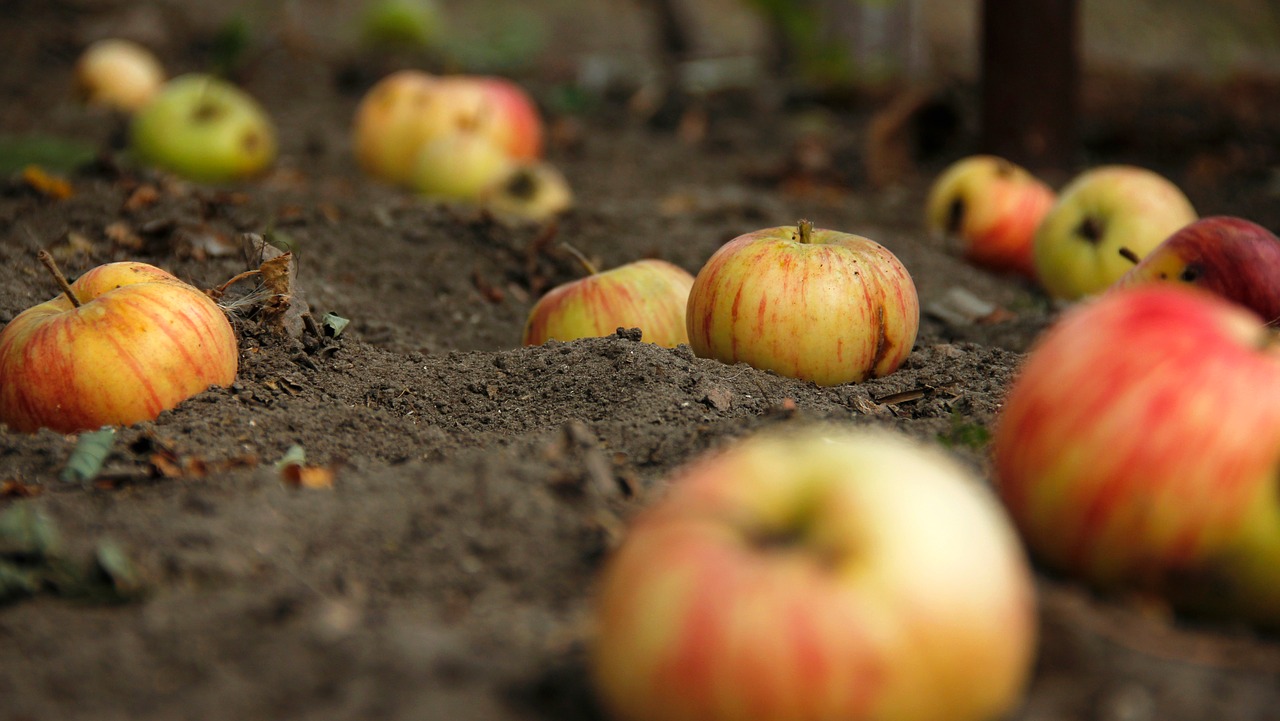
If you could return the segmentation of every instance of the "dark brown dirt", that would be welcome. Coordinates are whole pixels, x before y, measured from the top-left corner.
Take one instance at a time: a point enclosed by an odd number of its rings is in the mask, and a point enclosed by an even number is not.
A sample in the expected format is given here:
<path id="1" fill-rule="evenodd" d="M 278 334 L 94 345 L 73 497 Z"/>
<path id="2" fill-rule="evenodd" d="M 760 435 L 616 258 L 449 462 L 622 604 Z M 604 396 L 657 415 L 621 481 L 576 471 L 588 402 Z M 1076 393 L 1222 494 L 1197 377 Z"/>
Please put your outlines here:
<path id="1" fill-rule="evenodd" d="M 345 134 L 354 104 L 381 64 L 282 50 L 241 79 L 278 120 L 284 136 L 281 165 L 261 181 L 218 189 L 174 182 L 116 159 L 74 172 L 68 200 L 47 198 L 14 177 L 0 187 L 0 323 L 56 292 L 33 257 L 44 246 L 74 275 L 105 261 L 129 258 L 158 264 L 205 288 L 244 270 L 237 234 L 276 228 L 300 246 L 300 283 L 316 315 L 332 311 L 353 321 L 339 340 L 282 340 L 240 317 L 241 369 L 232 388 L 209 390 L 155 420 L 122 430 L 100 480 L 87 486 L 57 480 L 76 439 L 44 431 L 29 437 L 0 429 L 0 481 L 16 481 L 36 496 L 0 498 L 0 511 L 23 506 L 47 514 L 60 532 L 66 558 L 83 559 L 107 539 L 117 542 L 137 568 L 147 590 L 140 600 L 106 605 L 45 593 L 0 607 L 0 718 L 598 719 L 584 671 L 591 583 L 628 517 L 661 491 L 664 476 L 692 456 L 765 426 L 817 419 L 890 426 L 948 448 L 981 474 L 987 469 L 984 437 L 1026 347 L 1053 318 L 1048 303 L 1026 284 L 969 267 L 922 231 L 921 208 L 930 175 L 969 147 L 963 133 L 890 190 L 868 188 L 861 166 L 869 104 L 766 106 L 749 97 L 712 100 L 706 137 L 691 142 L 605 98 L 594 112 L 562 118 L 550 154 L 577 190 L 580 206 L 554 230 L 502 223 L 472 210 L 435 205 L 363 178 L 351 160 Z M 927 316 L 907 367 L 884 379 L 828 389 L 619 337 L 518 348 L 522 321 L 539 291 L 575 276 L 574 262 L 555 244 L 567 241 L 608 267 L 644 256 L 663 257 L 694 272 L 719 244 L 746 231 L 803 218 L 878 239 L 905 261 L 926 305 L 961 287 L 1010 311 L 1005 321 L 956 327 Z M 1017 719 L 1257 719 L 1280 718 L 1280 642 L 1247 630 L 1175 620 L 1145 601 L 1096 597 L 1067 581 L 1044 578 L 1043 636 L 1037 673 Z M 1202 213 L 1239 214 L 1280 229 L 1271 171 L 1280 156 L 1274 97 L 1247 86 L 1215 90 L 1138 86 L 1127 106 L 1095 102 L 1088 130 L 1092 162 L 1139 161 L 1182 183 Z M 98 16 L 76 4 L 18 2 L 0 35 L 12 52 L 0 72 L 5 133 L 52 132 L 112 147 L 118 123 L 68 100 L 70 62 Z M 776 180 L 816 117 L 833 165 L 812 182 Z M 284 485 L 274 463 L 294 444 L 305 448 L 308 462 L 337 469 L 332 490 L 297 490 Z M 132 210 L 126 200 L 145 182 L 160 189 L 157 203 Z M 197 63 L 176 50 L 166 59 L 176 71 Z"/>

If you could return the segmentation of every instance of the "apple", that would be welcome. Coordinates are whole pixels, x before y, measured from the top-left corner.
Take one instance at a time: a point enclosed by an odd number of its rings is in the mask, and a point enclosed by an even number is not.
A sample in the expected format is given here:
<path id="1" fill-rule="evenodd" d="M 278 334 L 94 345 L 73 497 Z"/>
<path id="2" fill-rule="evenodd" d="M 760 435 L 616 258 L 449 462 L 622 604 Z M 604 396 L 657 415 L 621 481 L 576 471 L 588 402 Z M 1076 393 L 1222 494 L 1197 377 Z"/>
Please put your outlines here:
<path id="1" fill-rule="evenodd" d="M 1057 197 L 1052 189 L 1025 169 L 1005 159 L 989 155 L 975 155 L 960 160 L 948 167 L 935 181 L 930 190 L 926 207 L 927 226 L 936 235 L 956 238 L 962 243 L 962 256 L 973 264 L 998 271 L 1012 271 L 1034 279 L 1035 271 L 1032 253 L 1032 244 L 1038 225 Z"/>
<path id="2" fill-rule="evenodd" d="M 554 166 L 544 161 L 518 161 L 513 170 L 485 197 L 485 205 L 496 213 L 536 221 L 547 221 L 566 212 L 572 208 L 574 200 L 573 193 L 565 176 Z"/>
<path id="3" fill-rule="evenodd" d="M 1190 284 L 1247 307 L 1269 322 L 1280 320 L 1280 238 L 1265 228 L 1247 220 L 1225 216 L 1211 216 L 1192 223 L 1179 230 L 1151 251 L 1117 282 L 1116 287 L 1130 287 L 1151 282 L 1168 281 Z"/>
<path id="4" fill-rule="evenodd" d="M 540 298 L 530 311 L 523 333 L 522 345 L 540 345 L 551 339 L 566 341 L 582 338 L 608 336 L 620 328 L 640 327 L 643 340 L 668 348 L 689 342 L 685 331 L 684 314 L 694 276 L 674 264 L 658 259 L 645 259 L 598 272 L 587 262 L 588 276 L 556 287 Z"/>
<path id="5" fill-rule="evenodd" d="M 1175 231 L 1197 219 L 1196 210 L 1177 186 L 1153 171 L 1129 165 L 1112 165 L 1095 168 L 1079 175 L 1064 188 L 1038 228 L 1034 241 L 1034 257 L 1036 276 L 1049 294 L 1057 299 L 1074 300 L 1102 291 L 1120 279 L 1133 265 L 1119 251 L 1124 247 L 1133 256 L 1141 258 Z"/>
<path id="6" fill-rule="evenodd" d="M 187 74 L 169 81 L 149 103 L 138 111 L 131 124 L 132 147 L 142 160 L 194 180 L 210 182 L 221 182 L 241 179 L 261 173 L 274 161 L 277 149 L 276 133 L 273 123 L 263 108 L 249 95 L 231 83 L 206 74 Z"/>
<path id="7" fill-rule="evenodd" d="M 42 427 L 65 433 L 149 420 L 213 385 L 229 386 L 237 372 L 237 339 L 223 311 L 208 296 L 157 267 L 137 262 L 114 262 L 91 269 L 69 286 L 57 271 L 64 293 L 22 312 L 0 331 L 0 421 L 19 432 L 32 432 Z"/>
<path id="8" fill-rule="evenodd" d="M 754 367 L 828 386 L 883 376 L 895 371 L 910 354 L 919 325 L 919 302 L 914 283 L 904 266 L 888 249 L 867 238 L 838 231 L 815 228 L 803 219 L 798 225 L 762 229 L 734 238 L 714 253 L 697 275 L 689 299 L 687 322 L 690 345 L 696 355 L 731 363 L 744 362 Z"/>
<path id="9" fill-rule="evenodd" d="M 362 40 L 367 44 L 373 46 L 410 47 L 426 47 L 440 34 L 442 22 L 441 11 L 437 3 L 430 0 L 374 0 L 365 7 L 360 19 Z"/>
<path id="10" fill-rule="evenodd" d="M 595 595 L 590 663 L 593 681 L 605 708 L 619 721 L 805 721 L 877 719 L 881 721 L 982 721 L 1004 717 L 1021 698 L 1035 652 L 1037 628 L 1033 580 L 1018 538 L 987 488 L 939 451 L 887 431 L 816 426 L 785 433 L 758 435 L 693 463 L 670 479 L 667 495 L 640 513 L 602 569 Z"/>
<path id="11" fill-rule="evenodd" d="M 1067 312 L 1031 352 L 1004 403 L 993 439 L 993 465 L 999 493 L 1034 555 L 1048 567 L 1086 580 L 1101 589 L 1129 589 L 1164 595 L 1178 607 L 1199 612 L 1226 614 L 1280 627 L 1280 447 L 1280 349 L 1273 334 L 1253 312 L 1201 290 L 1166 282 L 1111 292 Z"/>
<path id="12" fill-rule="evenodd" d="M 75 66 L 76 85 L 80 94 L 88 104 L 104 106 L 126 112 L 134 112 L 151 100 L 165 81 L 165 71 L 156 56 L 140 44 L 125 39 L 105 39 L 94 42 L 83 51 Z"/>
<path id="13" fill-rule="evenodd" d="M 478 202 L 501 184 L 511 175 L 513 162 L 488 136 L 466 129 L 461 129 L 432 139 L 425 143 L 419 151 L 415 162 L 411 183 L 415 190 L 430 197 Z"/>
<path id="14" fill-rule="evenodd" d="M 398 184 L 411 185 L 415 160 L 424 145 L 436 138 L 465 130 L 487 137 L 509 157 L 516 160 L 530 160 L 540 156 L 542 149 L 543 123 L 534 103 L 520 86 L 502 78 L 470 75 L 436 76 L 414 70 L 404 70 L 387 76 L 372 87 L 358 105 L 352 130 L 356 157 L 362 168 L 371 175 Z"/>

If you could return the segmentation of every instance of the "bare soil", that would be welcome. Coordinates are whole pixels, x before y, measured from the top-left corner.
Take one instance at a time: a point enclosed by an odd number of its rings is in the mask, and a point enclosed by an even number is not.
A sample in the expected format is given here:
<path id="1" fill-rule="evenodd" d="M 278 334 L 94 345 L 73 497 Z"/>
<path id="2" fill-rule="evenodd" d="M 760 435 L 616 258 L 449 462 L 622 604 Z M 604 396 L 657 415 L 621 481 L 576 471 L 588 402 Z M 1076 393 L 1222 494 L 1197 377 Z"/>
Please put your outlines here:
<path id="1" fill-rule="evenodd" d="M 986 478 L 986 435 L 1024 352 L 1056 312 L 1029 284 L 968 266 L 921 228 L 927 182 L 946 162 L 972 150 L 970 125 L 950 129 L 898 183 L 872 188 L 865 169 L 868 121 L 877 104 L 866 98 L 776 100 L 778 92 L 705 99 L 705 134 L 629 110 L 625 97 L 606 97 L 572 116 L 555 108 L 553 83 L 526 78 L 553 121 L 549 155 L 576 188 L 580 206 L 553 229 L 497 220 L 473 209 L 439 205 L 369 180 L 354 165 L 345 136 L 355 103 L 389 61 L 280 48 L 240 79 L 274 114 L 282 131 L 282 161 L 266 178 L 225 188 L 188 184 L 133 166 L 120 154 L 121 120 L 78 107 L 68 96 L 71 62 L 97 17 L 76 3 L 11 2 L 0 32 L 9 55 L 0 70 L 0 130 L 10 134 L 51 132 L 92 142 L 105 153 L 69 175 L 73 195 L 55 199 L 15 175 L 0 183 L 0 323 L 57 292 L 33 256 L 48 247 L 72 277 L 102 262 L 132 258 L 160 265 L 201 287 L 213 287 L 245 269 L 239 234 L 283 231 L 299 246 L 299 286 L 317 317 L 331 311 L 352 321 L 340 338 L 280 339 L 250 317 L 236 316 L 242 363 L 234 386 L 208 390 L 153 421 L 121 430 L 100 477 L 87 485 L 58 480 L 77 439 L 45 431 L 26 436 L 0 428 L 0 513 L 21 507 L 43 515 L 61 536 L 57 557 L 82 574 L 0 607 L 0 719 L 600 719 L 585 672 L 593 576 L 630 516 L 660 494 L 667 474 L 697 454 L 764 427 L 818 420 L 888 426 L 946 448 Z M 631 335 L 519 348 L 523 319 L 540 292 L 579 273 L 564 241 L 608 267 L 642 257 L 662 257 L 694 272 L 719 245 L 740 233 L 801 219 L 873 237 L 904 260 L 926 306 L 959 287 L 1000 307 L 993 317 L 966 325 L 925 315 L 915 349 L 903 370 L 864 384 L 825 388 L 638 342 Z M 1246 629 L 1175 618 L 1148 600 L 1097 596 L 1067 580 L 1042 577 L 1042 641 L 1035 677 L 1016 719 L 1191 720 L 1280 718 L 1280 640 Z M 1202 214 L 1237 214 L 1280 230 L 1274 171 L 1280 158 L 1275 88 L 1248 83 L 1210 88 L 1171 79 L 1108 85 L 1090 93 L 1087 163 L 1136 162 L 1158 169 L 1185 187 Z M 285 484 L 275 462 L 297 444 L 309 463 L 335 470 L 332 489 L 298 489 Z M 99 577 L 89 594 L 83 565 L 109 541 L 124 553 L 134 574 L 115 571 L 123 600 Z M 174 69 L 196 68 L 200 43 L 166 58 Z M 801 164 L 816 144 L 825 163 Z"/>

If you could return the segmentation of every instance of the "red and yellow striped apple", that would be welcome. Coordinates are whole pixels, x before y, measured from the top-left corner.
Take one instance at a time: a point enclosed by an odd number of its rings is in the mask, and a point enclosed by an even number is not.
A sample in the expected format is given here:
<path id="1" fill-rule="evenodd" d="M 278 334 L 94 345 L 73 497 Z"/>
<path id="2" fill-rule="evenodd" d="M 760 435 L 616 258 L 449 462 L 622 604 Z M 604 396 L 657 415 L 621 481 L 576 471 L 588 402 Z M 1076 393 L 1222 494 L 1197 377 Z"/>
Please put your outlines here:
<path id="1" fill-rule="evenodd" d="M 659 259 L 645 259 L 600 272 L 590 267 L 588 276 L 556 287 L 539 299 L 530 312 L 523 333 L 522 345 L 540 345 L 551 339 L 565 341 L 613 334 L 619 328 L 640 327 L 644 341 L 671 348 L 689 341 L 685 331 L 684 314 L 694 276 L 674 264 Z"/>
<path id="2" fill-rule="evenodd" d="M 1212 216 L 1195 222 L 1177 231 L 1143 258 L 1115 286 L 1128 287 L 1158 281 L 1179 282 L 1195 286 L 1247 307 L 1269 322 L 1280 320 L 1280 238 L 1265 228 L 1247 220 L 1225 216 Z"/>
<path id="3" fill-rule="evenodd" d="M 968 156 L 950 166 L 934 181 L 926 205 L 927 227 L 937 235 L 961 240 L 963 257 L 971 263 L 994 270 L 1016 272 L 1034 280 L 1035 272 L 1032 251 L 1032 242 L 1040 222 L 1054 202 L 1056 194 L 1048 185 L 1023 168 L 1005 159 L 989 155 Z"/>
<path id="4" fill-rule="evenodd" d="M 1273 333 L 1250 311 L 1197 289 L 1162 283 L 1111 292 L 1068 312 L 1038 343 L 1009 391 L 993 436 L 994 469 L 999 492 L 1031 550 L 1044 564 L 1105 589 L 1129 588 L 1167 595 L 1178 607 L 1235 616 L 1280 627 L 1280 406 L 1280 351 Z"/>
<path id="5" fill-rule="evenodd" d="M 105 106 L 126 112 L 134 112 L 150 101 L 165 82 L 165 71 L 156 56 L 144 47 L 132 41 L 112 38 L 94 42 L 83 51 L 75 66 L 75 78 L 78 91 L 88 104 Z"/>
<path id="6" fill-rule="evenodd" d="M 214 385 L 229 386 L 237 374 L 237 346 L 235 334 L 222 310 L 204 293 L 156 267 L 134 261 L 101 265 L 83 274 L 58 297 L 23 311 L 0 331 L 0 421 L 17 431 L 31 432 L 43 427 L 66 433 L 112 425 L 126 425 L 155 418 L 159 413 Z"/>
<path id="7" fill-rule="evenodd" d="M 818 426 L 776 435 L 757 436 L 695 462 L 671 479 L 667 495 L 640 513 L 603 569 L 596 592 L 591 664 L 595 686 L 610 716 L 621 721 L 985 721 L 1003 716 L 1020 700 L 1035 651 L 1037 630 L 1033 580 L 1017 537 L 989 490 L 942 453 L 888 432 Z"/>
<path id="8" fill-rule="evenodd" d="M 478 202 L 498 190 L 514 171 L 514 161 L 488 136 L 470 129 L 460 129 L 432 138 L 423 144 L 415 161 L 411 182 L 413 189 L 427 197 Z"/>
<path id="9" fill-rule="evenodd" d="M 1117 281 L 1132 268 L 1132 262 L 1120 253 L 1123 247 L 1129 256 L 1141 258 L 1179 229 L 1198 218 L 1190 202 L 1177 186 L 1155 172 L 1134 166 L 1113 165 L 1095 168 L 1079 175 L 1065 187 L 1037 230 L 1033 245 L 1036 277 L 1050 295 L 1061 300 L 1074 300 L 1103 291 Z"/>
<path id="10" fill-rule="evenodd" d="M 716 251 L 697 274 L 689 299 L 687 322 L 690 345 L 696 355 L 731 363 L 744 362 L 757 368 L 829 386 L 887 375 L 900 367 L 911 351 L 919 326 L 919 303 L 915 286 L 907 270 L 889 250 L 867 238 L 838 231 L 814 228 L 807 220 L 796 225 L 764 229 L 739 236 Z"/>

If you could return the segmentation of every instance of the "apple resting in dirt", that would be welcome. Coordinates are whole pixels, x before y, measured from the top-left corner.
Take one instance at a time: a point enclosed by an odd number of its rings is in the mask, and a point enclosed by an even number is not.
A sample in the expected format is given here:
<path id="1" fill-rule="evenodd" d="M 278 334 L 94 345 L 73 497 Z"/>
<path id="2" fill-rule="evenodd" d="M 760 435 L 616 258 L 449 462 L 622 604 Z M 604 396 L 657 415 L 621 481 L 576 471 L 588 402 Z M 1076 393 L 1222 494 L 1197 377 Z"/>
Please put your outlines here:
<path id="1" fill-rule="evenodd" d="M 223 311 L 202 292 L 158 268 L 137 261 L 101 265 L 85 273 L 56 298 L 23 311 L 0 332 L 0 421 L 17 431 L 30 432 L 43 427 L 67 433 L 113 425 L 126 425 L 150 419 L 213 385 L 229 386 L 235 378 L 238 358 L 236 337 Z"/>
<path id="2" fill-rule="evenodd" d="M 231 83 L 209 75 L 189 74 L 174 79 L 165 84 L 154 98 L 135 115 L 131 129 L 133 150 L 145 161 L 193 180 L 219 182 L 241 179 L 258 174 L 271 165 L 276 155 L 276 135 L 274 125 L 262 107 L 249 95 Z"/>
<path id="3" fill-rule="evenodd" d="M 1032 251 L 1032 243 L 1037 227 L 1055 200 L 1055 193 L 1050 187 L 1023 168 L 1002 158 L 988 155 L 977 155 L 963 159 L 949 166 L 932 185 L 926 206 L 927 226 L 936 234 L 961 240 L 963 257 L 973 264 L 999 271 L 1012 271 L 1034 279 L 1035 273 Z"/>
<path id="4" fill-rule="evenodd" d="M 628 721 L 983 721 L 1002 717 L 1020 700 L 1036 646 L 1035 588 L 1019 540 L 989 490 L 940 452 L 884 431 L 813 426 L 781 434 L 757 436 L 694 463 L 671 479 L 668 495 L 641 513 L 603 569 L 597 589 L 591 668 L 600 697 L 613 718 Z"/>
<path id="5" fill-rule="evenodd" d="M 993 440 L 994 470 L 1000 494 L 1035 556 L 1048 566 L 1109 590 L 1124 587 L 1167 595 L 1178 607 L 1233 616 L 1280 628 L 1280 444 L 1280 350 L 1274 334 L 1250 311 L 1198 289 L 1162 283 L 1111 292 L 1069 312 L 1037 343 L 1006 398 Z"/>
<path id="6" fill-rule="evenodd" d="M 491 188 L 484 198 L 484 205 L 497 214 L 541 222 L 550 220 L 570 210 L 574 202 L 573 192 L 565 176 L 554 166 L 544 161 L 524 161 L 518 163 L 497 187 Z"/>
<path id="7" fill-rule="evenodd" d="M 910 354 L 919 326 L 919 304 L 915 286 L 907 270 L 889 250 L 867 238 L 838 231 L 814 228 L 807 220 L 796 225 L 764 229 L 739 236 L 716 251 L 697 275 L 689 299 L 687 322 L 690 345 L 697 356 L 717 359 L 728 364 L 744 362 L 756 368 L 829 386 L 883 376 L 895 371 Z"/>
<path id="8" fill-rule="evenodd" d="M 421 148 L 415 161 L 411 182 L 413 189 L 428 197 L 479 202 L 486 196 L 496 192 L 513 171 L 513 162 L 491 138 L 469 129 L 460 129 L 428 140 Z"/>
<path id="9" fill-rule="evenodd" d="M 1195 222 L 1177 231 L 1143 258 L 1117 283 L 1117 287 L 1128 287 L 1156 281 L 1180 282 L 1196 286 L 1244 306 L 1269 322 L 1280 320 L 1280 238 L 1265 228 L 1244 219 L 1214 215 Z"/>
<path id="10" fill-rule="evenodd" d="M 1036 277 L 1051 296 L 1064 300 L 1074 300 L 1103 291 L 1117 281 L 1132 268 L 1132 262 L 1120 253 L 1125 247 L 1132 256 L 1141 258 L 1177 230 L 1197 219 L 1197 215 L 1190 202 L 1178 187 L 1157 173 L 1133 166 L 1115 165 L 1096 168 L 1081 174 L 1065 187 L 1037 231 L 1034 243 Z"/>
<path id="11" fill-rule="evenodd" d="M 146 48 L 129 40 L 117 39 L 106 39 L 92 43 L 78 59 L 75 69 L 77 89 L 88 104 L 106 106 L 126 112 L 136 111 L 151 100 L 165 81 L 165 72 L 159 60 Z"/>
<path id="12" fill-rule="evenodd" d="M 551 339 L 563 341 L 611 335 L 619 328 L 640 327 L 643 340 L 666 348 L 689 342 L 685 331 L 684 314 L 693 278 L 687 271 L 666 261 L 646 259 L 598 272 L 586 262 L 589 276 L 554 288 L 541 298 L 530 311 L 523 333 L 522 345 L 540 345 Z"/>

